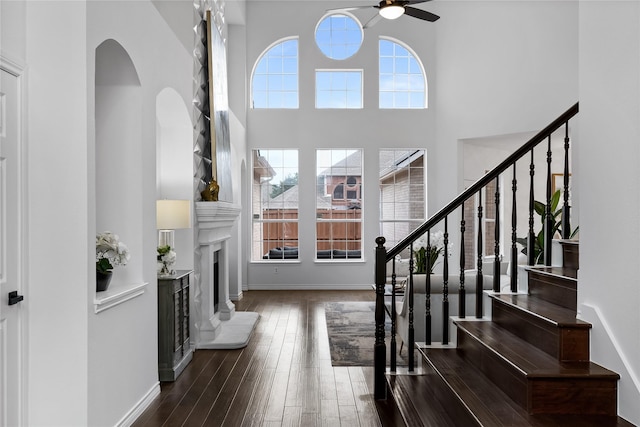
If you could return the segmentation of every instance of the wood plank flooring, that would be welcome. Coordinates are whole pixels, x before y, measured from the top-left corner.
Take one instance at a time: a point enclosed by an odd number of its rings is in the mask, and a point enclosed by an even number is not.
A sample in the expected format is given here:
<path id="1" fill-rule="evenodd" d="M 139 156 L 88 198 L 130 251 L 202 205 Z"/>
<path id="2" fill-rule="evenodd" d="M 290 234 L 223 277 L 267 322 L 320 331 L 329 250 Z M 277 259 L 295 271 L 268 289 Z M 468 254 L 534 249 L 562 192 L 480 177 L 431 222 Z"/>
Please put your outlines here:
<path id="1" fill-rule="evenodd" d="M 373 401 L 373 367 L 332 367 L 323 304 L 330 301 L 375 301 L 373 291 L 248 291 L 236 305 L 236 311 L 254 311 L 261 315 L 248 347 L 238 350 L 197 350 L 193 359 L 176 382 L 161 384 L 161 394 L 135 422 L 133 427 L 152 426 L 388 426 L 404 426 L 403 421 L 392 403 Z"/>

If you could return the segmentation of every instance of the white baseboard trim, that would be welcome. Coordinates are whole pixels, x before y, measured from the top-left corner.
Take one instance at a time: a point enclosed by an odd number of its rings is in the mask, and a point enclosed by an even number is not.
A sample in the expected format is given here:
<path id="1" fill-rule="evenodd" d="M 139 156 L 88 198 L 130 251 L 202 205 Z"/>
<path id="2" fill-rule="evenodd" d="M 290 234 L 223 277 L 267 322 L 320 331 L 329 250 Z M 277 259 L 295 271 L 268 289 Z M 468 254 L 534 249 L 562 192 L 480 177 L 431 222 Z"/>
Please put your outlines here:
<path id="1" fill-rule="evenodd" d="M 623 351 L 619 343 L 599 308 L 588 304 L 582 303 L 579 308 L 579 318 L 592 324 L 591 337 L 591 360 L 619 374 L 621 378 L 618 387 L 618 414 L 632 423 L 640 425 L 640 408 L 637 404 L 640 400 L 640 380 L 628 358 Z"/>
<path id="2" fill-rule="evenodd" d="M 372 290 L 371 284 L 251 284 L 248 290 L 320 290 Z"/>
<path id="3" fill-rule="evenodd" d="M 159 382 L 156 382 L 151 388 L 133 408 L 115 425 L 118 427 L 130 427 L 145 410 L 149 407 L 153 400 L 159 396 L 161 391 Z"/>

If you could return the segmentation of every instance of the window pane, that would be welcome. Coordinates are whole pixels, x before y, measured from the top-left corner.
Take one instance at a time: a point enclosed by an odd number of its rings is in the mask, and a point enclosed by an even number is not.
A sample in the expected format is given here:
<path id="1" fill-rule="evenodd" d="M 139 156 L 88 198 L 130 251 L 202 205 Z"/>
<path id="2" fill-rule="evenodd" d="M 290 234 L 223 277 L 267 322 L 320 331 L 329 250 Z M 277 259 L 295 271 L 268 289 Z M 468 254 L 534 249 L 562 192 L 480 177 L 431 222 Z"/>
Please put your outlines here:
<path id="1" fill-rule="evenodd" d="M 253 157 L 252 214 L 253 225 L 252 230 L 252 260 L 273 259 L 298 259 L 298 154 L 297 150 L 253 150 Z"/>
<path id="2" fill-rule="evenodd" d="M 341 14 L 333 14 L 325 17 L 318 25 L 316 29 L 315 36 L 316 43 L 323 54 L 329 58 L 337 60 L 342 60 L 353 56 L 359 49 L 362 43 L 363 36 L 362 29 L 359 23 L 349 16 Z"/>
<path id="3" fill-rule="evenodd" d="M 387 40 L 380 40 L 379 45 L 379 108 L 426 108 L 426 82 L 424 74 L 418 61 L 408 49 L 394 42 Z M 421 94 L 414 98 L 413 94 Z"/>
<path id="4" fill-rule="evenodd" d="M 391 247 L 397 243 L 426 219 L 424 168 L 424 150 L 408 149 L 397 149 L 395 150 L 380 150 L 379 154 L 380 206 L 380 233 L 387 241 L 386 246 Z"/>
<path id="5" fill-rule="evenodd" d="M 361 240 L 362 196 L 362 154 L 360 150 L 351 150 L 338 149 L 334 150 L 316 150 L 317 176 L 316 217 L 316 257 L 321 260 L 328 259 L 360 259 Z"/>
<path id="6" fill-rule="evenodd" d="M 316 71 L 316 108 L 362 108 L 362 71 Z"/>
<path id="7" fill-rule="evenodd" d="M 252 79 L 252 108 L 298 108 L 298 40 L 287 40 L 272 47 L 262 55 L 257 64 Z"/>

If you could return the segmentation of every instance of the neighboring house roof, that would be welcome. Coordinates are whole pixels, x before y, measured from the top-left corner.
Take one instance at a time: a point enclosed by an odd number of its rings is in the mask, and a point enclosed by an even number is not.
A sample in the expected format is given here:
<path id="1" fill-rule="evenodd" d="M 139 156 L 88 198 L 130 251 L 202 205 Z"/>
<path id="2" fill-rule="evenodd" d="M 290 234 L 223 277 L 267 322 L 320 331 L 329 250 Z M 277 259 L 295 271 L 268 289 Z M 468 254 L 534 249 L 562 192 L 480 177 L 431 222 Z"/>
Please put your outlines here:
<path id="1" fill-rule="evenodd" d="M 362 150 L 356 150 L 356 151 L 342 160 L 332 165 L 331 167 L 324 170 L 317 175 L 319 176 L 360 176 L 362 173 Z"/>
<path id="2" fill-rule="evenodd" d="M 264 209 L 299 209 L 299 186 L 295 185 L 286 191 L 271 199 L 265 200 L 263 204 Z M 331 197 L 323 194 L 317 194 L 317 198 L 316 205 L 318 209 L 331 209 Z"/>
<path id="3" fill-rule="evenodd" d="M 424 154 L 422 150 L 416 150 L 394 151 L 390 150 L 388 151 L 381 151 L 380 160 L 380 179 L 399 170 L 407 167 L 414 161 Z"/>

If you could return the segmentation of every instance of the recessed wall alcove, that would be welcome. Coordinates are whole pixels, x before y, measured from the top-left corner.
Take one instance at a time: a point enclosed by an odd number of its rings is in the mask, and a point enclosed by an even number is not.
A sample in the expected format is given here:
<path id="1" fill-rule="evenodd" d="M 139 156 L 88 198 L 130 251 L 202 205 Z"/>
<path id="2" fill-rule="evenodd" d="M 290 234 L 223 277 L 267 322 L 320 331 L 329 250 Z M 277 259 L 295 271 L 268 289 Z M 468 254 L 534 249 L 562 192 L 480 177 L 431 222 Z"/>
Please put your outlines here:
<path id="1" fill-rule="evenodd" d="M 96 49 L 95 96 L 95 170 L 96 232 L 110 231 L 118 235 L 121 241 L 126 244 L 131 255 L 131 259 L 125 267 L 116 266 L 110 288 L 104 292 L 97 293 L 95 303 L 97 312 L 142 293 L 144 285 L 143 274 L 143 242 L 142 169 L 142 91 L 137 71 L 126 50 L 115 40 L 109 39 L 100 44 Z"/>
<path id="2" fill-rule="evenodd" d="M 156 97 L 156 193 L 157 199 L 169 199 L 192 200 L 193 194 L 193 126 L 189 114 L 186 103 L 176 90 L 172 88 L 163 88 Z M 193 229 L 180 229 L 175 231 L 175 247 L 177 254 L 175 269 L 192 270 L 194 266 L 194 242 Z"/>

